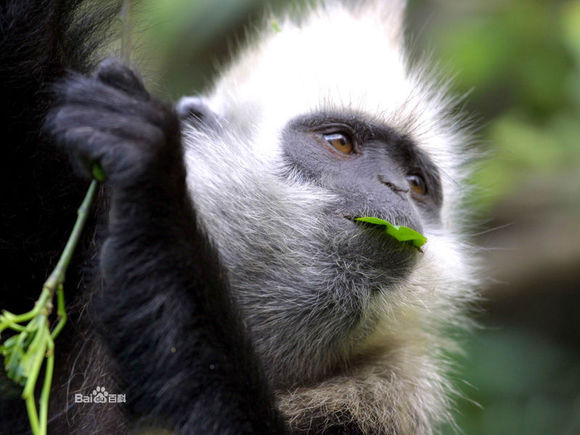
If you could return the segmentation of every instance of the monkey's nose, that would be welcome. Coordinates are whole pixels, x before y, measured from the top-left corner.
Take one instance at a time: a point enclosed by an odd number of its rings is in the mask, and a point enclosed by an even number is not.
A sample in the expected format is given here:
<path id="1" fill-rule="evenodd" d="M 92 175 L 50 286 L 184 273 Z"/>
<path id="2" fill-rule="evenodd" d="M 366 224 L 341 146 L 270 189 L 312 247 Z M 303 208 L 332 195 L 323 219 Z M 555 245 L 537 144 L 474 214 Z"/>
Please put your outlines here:
<path id="1" fill-rule="evenodd" d="M 389 188 L 395 193 L 400 196 L 407 194 L 410 190 L 407 188 L 403 188 L 397 185 L 390 181 L 383 175 L 379 174 L 377 177 L 378 181 Z"/>

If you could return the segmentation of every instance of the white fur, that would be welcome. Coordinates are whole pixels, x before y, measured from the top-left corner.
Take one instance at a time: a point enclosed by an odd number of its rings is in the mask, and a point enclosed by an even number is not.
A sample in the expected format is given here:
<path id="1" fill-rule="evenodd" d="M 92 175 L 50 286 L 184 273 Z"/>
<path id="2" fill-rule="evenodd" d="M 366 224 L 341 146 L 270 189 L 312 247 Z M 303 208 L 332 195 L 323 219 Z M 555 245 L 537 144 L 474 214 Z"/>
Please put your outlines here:
<path id="1" fill-rule="evenodd" d="M 455 350 L 453 340 L 444 336 L 449 326 L 464 327 L 469 323 L 463 315 L 465 304 L 472 300 L 475 283 L 470 248 L 461 240 L 459 202 L 464 194 L 465 161 L 464 146 L 468 140 L 457 118 L 449 117 L 451 101 L 425 65 L 410 66 L 404 48 L 403 28 L 404 2 L 375 0 L 354 7 L 331 1 L 315 8 L 299 22 L 287 18 L 278 21 L 281 32 L 269 29 L 225 72 L 206 99 L 222 120 L 220 133 L 189 128 L 185 131 L 189 186 L 200 217 L 222 255 L 243 314 L 277 394 L 281 409 L 295 428 L 305 429 L 338 413 L 355 420 L 364 430 L 375 433 L 427 433 L 448 417 L 450 387 L 444 353 Z M 394 288 L 384 288 L 371 298 L 365 286 L 384 287 L 380 278 L 389 274 L 366 255 L 347 259 L 333 255 L 334 246 L 354 246 L 362 240 L 355 231 L 337 231 L 325 221 L 325 210 L 339 199 L 322 188 L 282 178 L 277 173 L 283 159 L 279 134 L 290 119 L 323 109 L 350 110 L 362 113 L 409 136 L 430 156 L 442 174 L 443 193 L 442 224 L 424 227 L 428 242 L 412 273 Z M 352 329 L 343 325 L 352 311 L 363 313 Z M 337 312 L 335 316 L 321 316 L 330 305 Z"/>

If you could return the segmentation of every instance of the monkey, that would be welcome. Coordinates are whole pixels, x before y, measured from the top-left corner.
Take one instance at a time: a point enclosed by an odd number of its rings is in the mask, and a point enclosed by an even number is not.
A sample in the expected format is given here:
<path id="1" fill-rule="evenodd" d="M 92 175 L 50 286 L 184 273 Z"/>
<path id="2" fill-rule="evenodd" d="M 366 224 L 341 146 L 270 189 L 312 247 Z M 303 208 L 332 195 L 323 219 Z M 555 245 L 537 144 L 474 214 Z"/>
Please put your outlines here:
<path id="1" fill-rule="evenodd" d="M 202 95 L 182 98 L 174 107 L 149 94 L 138 72 L 116 59 L 93 63 L 101 31 L 117 10 L 114 5 L 96 15 L 88 33 L 79 30 L 89 3 L 78 0 L 11 2 L 0 11 L 4 30 L 3 74 L 20 88 L 4 121 L 19 122 L 9 136 L 28 150 L 10 151 L 16 167 L 61 169 L 64 178 L 53 181 L 62 192 L 50 206 L 77 200 L 97 163 L 105 173 L 99 204 L 72 275 L 71 319 L 58 361 L 48 430 L 57 433 L 116 433 L 166 430 L 176 433 L 266 433 L 383 434 L 432 433 L 451 418 L 452 389 L 446 355 L 457 347 L 450 329 L 468 327 L 466 312 L 478 283 L 474 253 L 463 233 L 465 214 L 461 207 L 472 158 L 469 129 L 444 83 L 426 62 L 412 61 L 406 47 L 404 27 L 405 1 L 319 1 L 301 17 L 283 16 L 277 29 L 266 26 Z M 380 229 L 354 221 L 363 215 L 376 217 L 420 231 L 429 240 L 421 251 L 384 234 Z M 125 393 L 126 403 L 105 406 L 72 403 L 73 393 L 98 386 Z M 3 431 L 27 430 L 13 393 L 4 392 Z M 39 32 L 46 34 L 44 53 L 24 43 Z M 37 183 L 30 188 L 46 203 L 51 196 Z M 50 255 L 43 254 L 36 271 L 51 264 Z M 54 239 L 42 236 L 36 248 L 45 249 Z M 10 208 L 15 217 L 26 208 L 13 201 Z M 52 160 L 39 159 L 30 148 L 48 153 Z M 2 304 L 14 304 L 4 287 Z M 34 31 L 25 26 L 26 17 L 38 25 Z M 25 65 L 36 65 L 36 71 L 23 71 Z"/>

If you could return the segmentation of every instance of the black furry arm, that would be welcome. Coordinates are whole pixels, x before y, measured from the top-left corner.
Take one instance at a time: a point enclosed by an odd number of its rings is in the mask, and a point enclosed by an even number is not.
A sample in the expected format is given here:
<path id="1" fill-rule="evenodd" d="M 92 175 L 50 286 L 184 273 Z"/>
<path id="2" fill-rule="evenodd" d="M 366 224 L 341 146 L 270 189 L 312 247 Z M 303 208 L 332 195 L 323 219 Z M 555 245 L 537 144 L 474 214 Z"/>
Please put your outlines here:
<path id="1" fill-rule="evenodd" d="M 187 193 L 178 119 L 172 109 L 151 97 L 131 70 L 115 61 L 105 61 L 92 79 L 75 74 L 58 87 L 63 102 L 48 115 L 47 127 L 73 158 L 73 163 L 89 176 L 93 162 L 98 162 L 106 174 L 110 197 L 108 233 L 100 253 L 101 286 L 92 305 L 95 324 L 114 357 L 126 396 L 130 415 L 148 424 L 175 429 L 183 433 L 284 433 L 286 428 L 274 405 L 274 401 L 234 306 L 217 254 L 198 225 L 192 201 Z"/>

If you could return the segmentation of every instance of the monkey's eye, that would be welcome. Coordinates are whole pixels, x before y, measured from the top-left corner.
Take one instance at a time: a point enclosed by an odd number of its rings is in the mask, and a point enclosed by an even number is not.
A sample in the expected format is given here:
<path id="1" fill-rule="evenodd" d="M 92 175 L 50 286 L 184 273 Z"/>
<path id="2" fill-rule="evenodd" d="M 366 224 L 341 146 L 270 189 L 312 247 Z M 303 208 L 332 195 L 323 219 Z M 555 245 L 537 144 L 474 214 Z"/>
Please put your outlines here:
<path id="1" fill-rule="evenodd" d="M 424 196 L 427 192 L 427 187 L 425 181 L 422 176 L 414 174 L 415 175 L 408 175 L 406 178 L 412 192 L 418 195 Z"/>
<path id="2" fill-rule="evenodd" d="M 323 136 L 326 142 L 338 151 L 344 154 L 353 154 L 355 151 L 353 140 L 348 136 L 344 134 L 340 133 L 334 133 L 330 134 L 324 134 Z"/>

